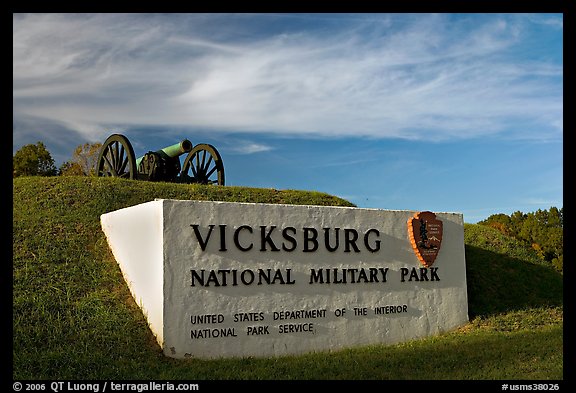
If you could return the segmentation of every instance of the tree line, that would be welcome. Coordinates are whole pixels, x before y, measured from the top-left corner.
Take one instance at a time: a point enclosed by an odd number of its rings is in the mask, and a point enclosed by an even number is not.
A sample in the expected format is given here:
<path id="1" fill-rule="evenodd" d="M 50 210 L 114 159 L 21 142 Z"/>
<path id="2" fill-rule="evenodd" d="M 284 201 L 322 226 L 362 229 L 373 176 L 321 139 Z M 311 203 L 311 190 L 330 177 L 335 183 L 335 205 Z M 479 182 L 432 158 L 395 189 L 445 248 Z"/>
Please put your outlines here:
<path id="1" fill-rule="evenodd" d="M 98 157 L 102 144 L 98 143 L 91 144 L 87 143 L 78 146 L 74 149 L 72 158 L 64 163 L 57 169 L 54 160 L 45 145 L 40 141 L 35 144 L 28 144 L 19 149 L 13 156 L 13 177 L 26 176 L 90 176 L 95 175 Z"/>
<path id="2" fill-rule="evenodd" d="M 539 257 L 559 271 L 563 272 L 563 208 L 551 207 L 547 210 L 538 209 L 536 212 L 524 213 L 518 210 L 510 215 L 502 214 L 495 214 L 490 216 L 484 220 L 477 223 L 495 228 L 505 235 L 513 237 L 535 250 Z"/>

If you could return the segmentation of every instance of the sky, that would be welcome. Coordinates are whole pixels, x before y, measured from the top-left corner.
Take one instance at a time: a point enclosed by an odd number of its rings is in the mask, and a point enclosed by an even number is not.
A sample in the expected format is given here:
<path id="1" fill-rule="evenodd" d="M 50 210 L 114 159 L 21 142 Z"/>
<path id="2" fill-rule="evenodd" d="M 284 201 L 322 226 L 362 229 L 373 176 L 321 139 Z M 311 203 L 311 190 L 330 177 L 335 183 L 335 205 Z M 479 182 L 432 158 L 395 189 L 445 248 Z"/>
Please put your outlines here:
<path id="1" fill-rule="evenodd" d="M 339 196 L 362 208 L 463 213 L 465 223 L 475 223 L 494 214 L 563 207 L 563 14 L 544 13 L 274 14 L 118 14 L 13 14 L 13 154 L 26 144 L 44 143 L 58 166 L 71 159 L 75 148 L 86 143 L 103 143 L 113 132 L 127 136 L 137 156 L 188 139 L 194 144 L 211 143 L 223 158 L 227 186 L 238 186 L 317 191 Z"/>

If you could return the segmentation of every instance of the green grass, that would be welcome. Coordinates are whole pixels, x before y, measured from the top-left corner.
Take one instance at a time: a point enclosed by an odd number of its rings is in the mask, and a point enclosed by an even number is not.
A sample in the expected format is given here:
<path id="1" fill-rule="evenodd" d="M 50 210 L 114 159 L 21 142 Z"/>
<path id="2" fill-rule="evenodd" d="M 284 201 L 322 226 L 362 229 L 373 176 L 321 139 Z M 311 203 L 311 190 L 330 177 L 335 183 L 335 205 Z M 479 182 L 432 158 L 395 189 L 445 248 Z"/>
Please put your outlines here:
<path id="1" fill-rule="evenodd" d="M 563 276 L 541 263 L 533 253 L 494 229 L 474 224 L 465 224 L 465 237 L 470 323 L 455 332 L 390 346 L 378 345 L 339 351 L 264 359 L 180 360 L 164 357 L 140 310 L 133 300 L 100 228 L 100 214 L 159 198 L 345 206 L 354 206 L 349 202 L 320 192 L 140 182 L 111 178 L 63 177 L 29 177 L 13 179 L 13 378 L 63 380 L 93 379 L 196 380 L 393 380 L 563 380 Z"/>

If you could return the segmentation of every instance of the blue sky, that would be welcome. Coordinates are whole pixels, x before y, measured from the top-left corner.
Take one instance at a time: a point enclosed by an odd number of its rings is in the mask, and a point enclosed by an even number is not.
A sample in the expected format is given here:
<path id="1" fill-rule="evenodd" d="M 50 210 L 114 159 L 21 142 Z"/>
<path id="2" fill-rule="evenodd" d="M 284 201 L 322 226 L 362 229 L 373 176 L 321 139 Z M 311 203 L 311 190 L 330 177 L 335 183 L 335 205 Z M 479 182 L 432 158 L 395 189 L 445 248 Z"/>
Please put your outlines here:
<path id="1" fill-rule="evenodd" d="M 24 145 L 43 141 L 58 166 L 71 158 L 75 146 L 104 141 L 112 132 L 126 134 L 138 156 L 187 138 L 194 143 L 212 143 L 223 157 L 227 185 L 322 191 L 345 198 L 360 207 L 399 210 L 422 210 L 463 213 L 465 222 L 474 223 L 496 213 L 529 212 L 563 205 L 563 15 L 545 13 L 355 14 L 13 14 L 13 154 Z"/>

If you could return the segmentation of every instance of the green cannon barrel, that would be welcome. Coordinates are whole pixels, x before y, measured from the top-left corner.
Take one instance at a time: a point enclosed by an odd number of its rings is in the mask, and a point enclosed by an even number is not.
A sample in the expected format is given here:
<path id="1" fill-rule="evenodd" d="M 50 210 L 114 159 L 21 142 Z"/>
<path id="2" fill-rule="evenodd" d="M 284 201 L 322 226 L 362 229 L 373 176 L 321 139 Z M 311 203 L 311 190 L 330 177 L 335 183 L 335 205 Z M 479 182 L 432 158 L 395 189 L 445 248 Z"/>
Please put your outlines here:
<path id="1" fill-rule="evenodd" d="M 180 142 L 170 146 L 161 149 L 154 152 L 165 158 L 174 158 L 191 151 L 193 146 L 191 142 L 187 139 L 185 139 Z M 143 156 L 136 159 L 136 166 L 139 167 L 140 163 L 144 156 Z"/>

